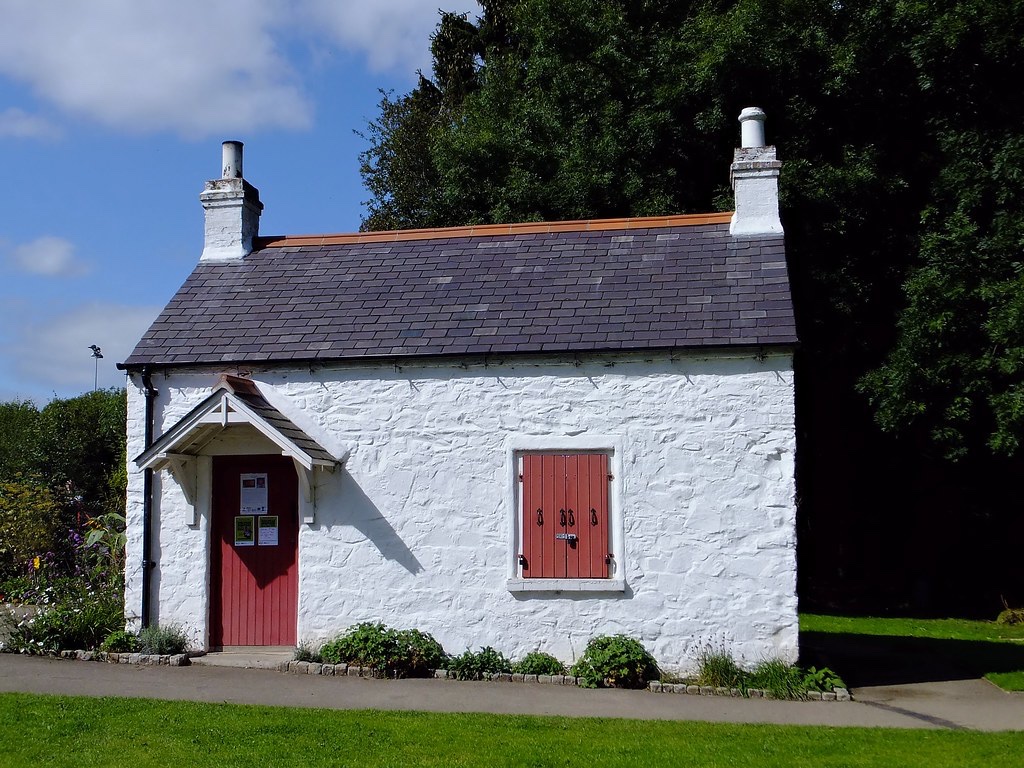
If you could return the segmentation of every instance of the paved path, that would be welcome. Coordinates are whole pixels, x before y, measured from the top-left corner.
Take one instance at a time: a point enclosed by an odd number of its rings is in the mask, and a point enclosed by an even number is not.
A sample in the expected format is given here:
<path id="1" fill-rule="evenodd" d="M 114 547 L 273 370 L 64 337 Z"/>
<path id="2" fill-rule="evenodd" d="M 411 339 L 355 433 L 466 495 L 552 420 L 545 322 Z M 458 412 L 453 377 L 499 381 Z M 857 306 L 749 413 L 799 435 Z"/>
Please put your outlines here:
<path id="1" fill-rule="evenodd" d="M 984 681 L 975 680 L 857 689 L 854 702 L 784 702 L 650 693 L 646 691 L 590 690 L 548 685 L 505 683 L 465 683 L 429 680 L 390 681 L 291 675 L 269 670 L 203 666 L 177 668 L 116 665 L 0 654 L 0 692 L 17 691 L 68 695 L 115 696 L 306 707 L 582 716 L 665 720 L 916 728 L 966 728 L 984 730 L 1024 729 L 1024 694 L 1007 694 Z"/>

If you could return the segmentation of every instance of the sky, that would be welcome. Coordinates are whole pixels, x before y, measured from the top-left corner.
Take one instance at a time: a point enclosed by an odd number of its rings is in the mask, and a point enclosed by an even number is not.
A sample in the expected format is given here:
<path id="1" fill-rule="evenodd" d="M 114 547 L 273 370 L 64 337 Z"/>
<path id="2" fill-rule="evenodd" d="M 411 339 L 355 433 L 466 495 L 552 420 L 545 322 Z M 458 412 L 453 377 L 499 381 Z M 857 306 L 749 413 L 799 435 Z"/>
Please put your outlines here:
<path id="1" fill-rule="evenodd" d="M 41 406 L 54 397 L 70 397 L 98 387 L 123 387 L 125 375 L 116 369 L 197 262 L 203 246 L 203 212 L 198 196 L 206 180 L 220 177 L 222 140 L 244 141 L 244 177 L 258 189 L 265 207 L 259 228 L 263 235 L 350 232 L 358 229 L 367 194 L 358 171 L 359 154 L 368 144 L 356 134 L 377 116 L 381 90 L 402 94 L 414 86 L 418 68 L 429 74 L 429 39 L 438 19 L 438 7 L 475 16 L 480 7 L 470 0 L 173 0 L 0 0 L 0 289 L 0 401 L 31 399 Z M 104 358 L 95 360 L 89 346 L 100 346 Z"/>

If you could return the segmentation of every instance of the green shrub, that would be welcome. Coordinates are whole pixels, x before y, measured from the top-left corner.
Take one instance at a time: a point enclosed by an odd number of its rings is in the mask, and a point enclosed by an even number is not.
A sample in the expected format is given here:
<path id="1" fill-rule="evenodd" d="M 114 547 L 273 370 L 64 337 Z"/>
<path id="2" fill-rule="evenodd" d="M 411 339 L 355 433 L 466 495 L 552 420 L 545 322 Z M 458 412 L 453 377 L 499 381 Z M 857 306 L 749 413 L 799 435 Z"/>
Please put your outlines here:
<path id="1" fill-rule="evenodd" d="M 461 656 L 452 657 L 448 662 L 448 671 L 450 675 L 459 680 L 482 680 L 486 674 L 507 673 L 512 671 L 512 665 L 500 652 L 489 646 L 482 648 L 477 653 L 467 649 Z"/>
<path id="2" fill-rule="evenodd" d="M 998 616 L 996 620 L 997 624 L 1004 625 L 1024 625 L 1024 608 L 1012 608 L 1006 607 Z"/>
<path id="3" fill-rule="evenodd" d="M 26 598 L 34 594 L 35 586 L 32 580 L 27 576 L 15 576 L 0 582 L 0 603 L 19 603 L 26 602 Z"/>
<path id="4" fill-rule="evenodd" d="M 108 635 L 104 640 L 100 646 L 100 650 L 106 652 L 118 653 L 127 652 L 135 652 L 138 646 L 138 637 L 133 633 L 123 630 L 116 630 Z"/>
<path id="5" fill-rule="evenodd" d="M 565 665 L 552 655 L 542 652 L 531 652 L 522 659 L 512 664 L 511 671 L 515 673 L 542 675 L 564 675 L 567 671 Z"/>
<path id="6" fill-rule="evenodd" d="M 321 655 L 326 663 L 345 663 L 373 668 L 384 672 L 395 665 L 399 656 L 399 649 L 395 631 L 382 623 L 365 622 L 352 626 L 342 635 L 321 647 Z"/>
<path id="7" fill-rule="evenodd" d="M 732 688 L 741 687 L 741 682 L 744 674 L 729 653 L 724 651 L 705 648 L 701 652 L 698 658 L 696 684 L 704 686 Z"/>
<path id="8" fill-rule="evenodd" d="M 296 661 L 317 662 L 322 662 L 323 660 L 320 650 L 314 645 L 307 641 L 302 641 L 297 645 L 292 659 Z"/>
<path id="9" fill-rule="evenodd" d="M 190 640 L 183 627 L 177 623 L 163 626 L 153 626 L 142 629 L 139 634 L 138 641 L 138 652 L 149 655 L 172 655 L 184 653 L 189 646 Z"/>
<path id="10" fill-rule="evenodd" d="M 830 692 L 837 688 L 845 688 L 845 682 L 828 667 L 820 669 L 813 667 L 805 670 L 798 666 L 789 664 L 780 659 L 771 659 L 760 662 L 751 672 L 743 670 L 727 651 L 704 649 L 698 657 L 696 683 L 700 685 L 739 689 L 745 697 L 750 689 L 764 690 L 771 698 L 790 700 L 805 699 L 808 691 Z"/>
<path id="11" fill-rule="evenodd" d="M 123 627 L 123 605 L 117 598 L 109 595 L 92 595 L 87 592 L 43 608 L 35 617 L 23 620 L 13 631 L 9 643 L 11 649 L 26 653 L 49 653 L 64 650 L 95 650 L 113 632 Z"/>
<path id="12" fill-rule="evenodd" d="M 801 684 L 803 691 L 821 691 L 823 692 L 832 691 L 836 688 L 845 688 L 847 687 L 844 681 L 828 667 L 824 667 L 820 670 L 812 665 L 804 674 Z"/>
<path id="13" fill-rule="evenodd" d="M 353 626 L 342 635 L 326 643 L 320 650 L 320 655 L 325 663 L 333 664 L 344 663 L 373 668 L 381 674 L 390 677 L 424 676 L 434 669 L 443 666 L 447 656 L 442 647 L 431 635 L 414 629 L 397 631 L 381 623 L 364 622 Z"/>
<path id="14" fill-rule="evenodd" d="M 802 670 L 779 659 L 770 659 L 760 662 L 751 673 L 745 675 L 739 686 L 745 690 L 751 688 L 760 689 L 766 692 L 771 698 L 787 700 L 799 699 L 804 697 L 807 689 L 803 684 L 806 675 Z"/>
<path id="15" fill-rule="evenodd" d="M 397 631 L 396 638 L 398 645 L 400 664 L 395 671 L 402 673 L 395 676 L 421 677 L 430 675 L 435 669 L 444 667 L 449 657 L 439 642 L 429 634 L 416 629 Z"/>
<path id="16" fill-rule="evenodd" d="M 583 655 L 572 668 L 572 674 L 580 678 L 580 685 L 592 688 L 602 686 L 633 688 L 643 688 L 649 680 L 657 679 L 659 675 L 657 663 L 653 657 L 639 641 L 624 635 L 593 637 L 587 645 Z"/>

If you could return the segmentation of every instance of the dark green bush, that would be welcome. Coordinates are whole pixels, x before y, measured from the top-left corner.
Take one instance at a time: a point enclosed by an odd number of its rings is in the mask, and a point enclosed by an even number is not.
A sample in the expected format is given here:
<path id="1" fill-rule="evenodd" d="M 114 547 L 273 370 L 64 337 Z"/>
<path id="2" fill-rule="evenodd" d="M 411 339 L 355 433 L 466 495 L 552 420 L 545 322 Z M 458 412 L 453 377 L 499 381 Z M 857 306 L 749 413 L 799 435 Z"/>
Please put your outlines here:
<path id="1" fill-rule="evenodd" d="M 138 644 L 138 637 L 133 633 L 123 630 L 116 630 L 108 635 L 104 640 L 100 646 L 101 651 L 114 653 L 133 652 L 137 650 Z"/>
<path id="2" fill-rule="evenodd" d="M 428 676 L 436 669 L 444 667 L 449 657 L 439 642 L 429 634 L 416 629 L 401 630 L 396 633 L 396 638 L 398 645 L 401 676 L 416 677 Z"/>
<path id="3" fill-rule="evenodd" d="M 399 656 L 399 648 L 395 631 L 382 623 L 365 622 L 352 626 L 342 635 L 321 647 L 321 655 L 325 663 L 344 663 L 373 668 L 384 672 L 396 664 Z"/>
<path id="4" fill-rule="evenodd" d="M 342 635 L 321 647 L 320 655 L 325 663 L 333 664 L 344 663 L 373 668 L 382 675 L 393 677 L 425 676 L 434 669 L 443 666 L 447 656 L 442 647 L 431 635 L 414 629 L 397 631 L 381 623 L 364 622 L 353 626 Z"/>
<path id="5" fill-rule="evenodd" d="M 49 489 L 38 480 L 18 476 L 14 481 L 0 482 L 0 579 L 6 579 L 23 575 L 26 566 L 33 558 L 55 550 L 61 542 L 61 512 L 59 503 Z"/>
<path id="6" fill-rule="evenodd" d="M 153 626 L 140 630 L 138 644 L 138 652 L 150 655 L 171 655 L 184 653 L 189 645 L 189 638 L 183 627 L 177 624 L 162 626 Z"/>
<path id="7" fill-rule="evenodd" d="M 34 593 L 35 586 L 32 580 L 28 576 L 22 575 L 9 578 L 0 583 L 0 603 L 19 603 L 26 602 L 26 597 L 31 597 Z"/>
<path id="8" fill-rule="evenodd" d="M 572 674 L 580 678 L 580 685 L 592 688 L 602 686 L 633 688 L 643 688 L 648 681 L 659 678 L 659 670 L 655 660 L 639 641 L 624 635 L 594 637 L 590 640 L 582 656 L 572 668 Z"/>
<path id="9" fill-rule="evenodd" d="M 996 620 L 997 624 L 1004 625 L 1024 625 L 1024 608 L 1011 608 L 1007 607 L 999 614 Z"/>
<path id="10" fill-rule="evenodd" d="M 564 675 L 567 671 L 565 666 L 558 659 L 551 655 L 543 652 L 531 652 L 522 659 L 513 663 L 511 671 L 515 673 L 541 675 Z"/>
<path id="11" fill-rule="evenodd" d="M 512 671 L 512 665 L 500 652 L 487 645 L 476 652 L 467 649 L 461 656 L 452 657 L 448 662 L 448 670 L 450 675 L 459 680 L 481 680 L 486 674 L 507 673 Z"/>

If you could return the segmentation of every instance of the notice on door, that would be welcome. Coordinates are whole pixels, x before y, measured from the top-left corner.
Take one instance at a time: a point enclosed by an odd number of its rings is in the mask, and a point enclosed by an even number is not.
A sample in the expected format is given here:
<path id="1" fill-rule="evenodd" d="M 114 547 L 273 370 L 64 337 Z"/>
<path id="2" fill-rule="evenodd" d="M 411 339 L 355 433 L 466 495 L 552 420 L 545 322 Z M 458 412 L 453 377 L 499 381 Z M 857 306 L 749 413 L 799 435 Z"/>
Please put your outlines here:
<path id="1" fill-rule="evenodd" d="M 237 547 L 243 547 L 254 546 L 255 542 L 255 533 L 254 518 L 249 516 L 236 516 L 234 519 L 234 545 Z"/>
<path id="2" fill-rule="evenodd" d="M 277 546 L 279 542 L 279 531 L 278 516 L 262 516 L 258 518 L 258 542 L 259 546 Z"/>
<path id="3" fill-rule="evenodd" d="M 265 515 L 268 511 L 268 488 L 267 483 L 268 475 L 264 473 L 241 473 L 240 515 Z"/>

